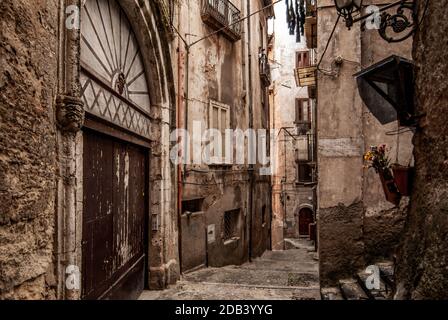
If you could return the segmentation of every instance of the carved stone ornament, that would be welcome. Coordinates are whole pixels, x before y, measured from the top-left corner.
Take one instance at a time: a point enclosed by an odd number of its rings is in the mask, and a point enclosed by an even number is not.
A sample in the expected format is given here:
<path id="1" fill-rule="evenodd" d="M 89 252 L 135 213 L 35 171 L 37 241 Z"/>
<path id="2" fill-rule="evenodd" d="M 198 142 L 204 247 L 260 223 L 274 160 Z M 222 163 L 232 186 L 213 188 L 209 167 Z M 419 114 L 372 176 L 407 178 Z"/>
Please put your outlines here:
<path id="1" fill-rule="evenodd" d="M 57 112 L 56 116 L 59 125 L 63 131 L 76 132 L 80 130 L 83 125 L 84 121 L 84 104 L 79 97 L 75 97 L 63 95 L 59 95 L 56 101 Z"/>

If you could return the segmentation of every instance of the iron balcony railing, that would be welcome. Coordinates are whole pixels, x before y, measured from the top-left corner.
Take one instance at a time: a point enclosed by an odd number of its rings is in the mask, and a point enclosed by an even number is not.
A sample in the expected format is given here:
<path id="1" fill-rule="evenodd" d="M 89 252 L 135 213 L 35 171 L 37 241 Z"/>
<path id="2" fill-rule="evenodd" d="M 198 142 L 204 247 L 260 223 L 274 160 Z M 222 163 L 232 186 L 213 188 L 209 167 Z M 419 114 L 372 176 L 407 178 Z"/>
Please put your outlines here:
<path id="1" fill-rule="evenodd" d="M 237 41 L 241 39 L 241 11 L 234 5 L 228 0 L 202 0 L 202 9 L 201 16 L 204 23 L 217 30 L 226 27 L 222 32 L 229 40 L 233 41 Z"/>
<path id="2" fill-rule="evenodd" d="M 265 53 L 261 53 L 259 59 L 259 63 L 260 75 L 263 82 L 265 86 L 269 86 L 271 83 L 271 70 L 268 58 L 266 54 Z"/>

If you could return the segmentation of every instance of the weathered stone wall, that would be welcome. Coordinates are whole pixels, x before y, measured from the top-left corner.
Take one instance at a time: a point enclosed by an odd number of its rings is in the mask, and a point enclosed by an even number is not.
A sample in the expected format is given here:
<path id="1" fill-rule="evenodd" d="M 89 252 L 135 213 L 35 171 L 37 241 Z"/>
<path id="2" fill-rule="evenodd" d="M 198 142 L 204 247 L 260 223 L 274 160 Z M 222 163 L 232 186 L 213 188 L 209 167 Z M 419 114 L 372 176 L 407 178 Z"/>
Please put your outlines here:
<path id="1" fill-rule="evenodd" d="M 0 83 L 0 249 L 0 298 L 23 299 L 80 298 L 80 290 L 65 290 L 65 268 L 69 265 L 81 265 L 82 213 L 82 133 L 75 134 L 56 129 L 55 102 L 57 94 L 76 96 L 79 85 L 79 50 L 76 32 L 58 28 L 61 1 L 1 1 L 0 12 L 2 25 L 0 43 L 1 74 Z M 153 234 L 150 252 L 150 282 L 154 287 L 161 288 L 176 281 L 179 276 L 177 233 L 176 188 L 173 184 L 175 174 L 169 158 L 170 143 L 169 137 L 175 118 L 173 79 L 169 56 L 169 31 L 161 11 L 166 15 L 166 7 L 159 11 L 155 4 L 149 1 L 124 1 L 119 1 L 130 15 L 134 15 L 132 20 L 143 51 L 152 53 L 144 55 L 149 65 L 158 67 L 151 70 L 153 89 L 151 115 L 155 121 L 152 130 L 153 145 L 150 177 L 151 181 L 152 214 L 158 217 L 158 232 Z M 56 70 L 59 62 L 62 69 Z"/>
<path id="2" fill-rule="evenodd" d="M 318 214 L 319 236 L 320 272 L 322 284 L 333 284 L 339 278 L 350 275 L 355 271 L 378 259 L 392 257 L 404 224 L 406 198 L 398 209 L 386 201 L 378 175 L 372 170 L 363 169 L 363 153 L 373 145 L 386 144 L 392 163 L 397 162 L 403 165 L 408 165 L 412 162 L 411 147 L 412 134 L 393 135 L 387 134 L 399 128 L 397 122 L 382 126 L 371 114 L 361 100 L 353 74 L 393 54 L 410 57 L 411 40 L 396 44 L 389 44 L 381 38 L 376 30 L 366 30 L 361 32 L 360 25 L 356 24 L 348 31 L 341 18 L 320 67 L 324 70 L 318 74 L 318 130 L 319 210 Z M 318 53 L 323 52 L 337 17 L 337 13 L 332 0 L 318 1 Z M 381 5 L 391 1 L 371 0 L 371 4 Z M 342 58 L 342 65 L 338 66 L 334 62 L 337 57 Z M 345 236 L 346 231 L 349 236 L 348 241 Z"/>
<path id="3" fill-rule="evenodd" d="M 273 23 L 274 38 L 272 59 L 271 64 L 273 85 L 272 83 L 273 99 L 271 110 L 271 128 L 277 131 L 275 172 L 273 176 L 273 222 L 272 241 L 274 250 L 282 250 L 284 246 L 283 237 L 298 237 L 297 215 L 300 205 L 313 206 L 313 192 L 311 187 L 305 187 L 297 185 L 298 181 L 296 159 L 296 149 L 299 150 L 299 159 L 306 159 L 308 155 L 307 135 L 297 135 L 296 114 L 296 99 L 308 99 L 308 91 L 306 87 L 297 87 L 294 72 L 296 65 L 296 52 L 308 50 L 304 36 L 300 43 L 296 43 L 296 36 L 289 34 L 285 15 L 286 7 L 285 3 L 280 3 L 275 6 L 276 17 Z"/>
<path id="4" fill-rule="evenodd" d="M 57 59 L 58 1 L 3 0 L 0 4 L 1 30 L 0 43 L 0 63 L 1 67 L 0 82 L 0 298 L 31 299 L 50 299 L 55 297 L 55 283 L 52 268 L 56 167 L 56 144 L 53 106 L 56 89 L 57 69 Z"/>
<path id="5" fill-rule="evenodd" d="M 187 73 L 186 64 L 187 54 L 184 43 L 177 39 L 172 51 L 172 59 L 175 63 L 175 77 L 178 84 L 179 106 L 179 127 L 185 128 L 185 119 L 184 114 L 186 105 L 185 96 L 188 100 L 187 125 L 192 139 L 193 123 L 200 123 L 202 131 L 210 128 L 210 100 L 230 106 L 230 129 L 240 129 L 244 132 L 249 127 L 250 117 L 253 117 L 253 124 L 256 129 L 265 127 L 266 113 L 261 104 L 260 75 L 258 65 L 258 50 L 261 43 L 260 34 L 260 23 L 267 30 L 263 13 L 251 17 L 251 38 L 249 42 L 247 31 L 247 19 L 240 24 L 243 30 L 242 39 L 234 42 L 230 41 L 220 33 L 209 35 L 217 30 L 204 23 L 201 17 L 201 1 L 184 1 L 177 4 L 174 24 L 181 35 L 185 36 L 187 44 L 206 37 L 189 49 L 188 89 L 185 80 Z M 182 186 L 181 190 L 182 200 L 203 198 L 202 210 L 205 216 L 204 220 L 205 228 L 209 227 L 214 229 L 213 241 L 208 242 L 206 253 L 199 253 L 205 249 L 200 247 L 196 252 L 191 251 L 197 238 L 192 235 L 195 231 L 184 228 L 181 232 L 183 246 L 182 255 L 187 254 L 190 261 L 193 255 L 207 255 L 207 263 L 211 266 L 221 266 L 231 264 L 238 264 L 248 260 L 248 246 L 252 242 L 253 252 L 257 256 L 264 252 L 269 225 L 262 227 L 261 216 L 263 204 L 270 210 L 269 187 L 269 180 L 254 178 L 252 214 L 250 210 L 250 171 L 248 165 L 208 165 L 204 162 L 200 164 L 189 164 L 182 168 Z M 239 239 L 234 241 L 224 241 L 224 212 L 241 208 Z M 248 52 L 249 46 L 251 50 L 253 91 L 249 92 Z M 241 12 L 242 17 L 246 11 L 246 1 L 231 1 Z M 251 1 L 252 12 L 261 8 L 261 1 Z M 252 94 L 253 115 L 249 111 L 249 94 Z M 207 145 L 201 145 L 203 151 Z"/>
<path id="6" fill-rule="evenodd" d="M 423 116 L 414 139 L 415 151 L 416 177 L 411 202 L 409 216 L 406 223 L 406 232 L 403 238 L 398 261 L 397 279 L 399 283 L 396 298 L 429 299 L 448 299 L 448 163 L 448 114 L 446 110 L 448 99 L 448 83 L 445 78 L 448 73 L 448 53 L 445 49 L 448 38 L 448 25 L 446 18 L 448 11 L 448 1 L 429 1 L 426 16 L 415 38 L 414 47 L 414 57 L 416 64 L 416 84 L 415 89 L 417 113 Z M 420 16 L 423 15 L 425 1 L 419 1 Z"/>

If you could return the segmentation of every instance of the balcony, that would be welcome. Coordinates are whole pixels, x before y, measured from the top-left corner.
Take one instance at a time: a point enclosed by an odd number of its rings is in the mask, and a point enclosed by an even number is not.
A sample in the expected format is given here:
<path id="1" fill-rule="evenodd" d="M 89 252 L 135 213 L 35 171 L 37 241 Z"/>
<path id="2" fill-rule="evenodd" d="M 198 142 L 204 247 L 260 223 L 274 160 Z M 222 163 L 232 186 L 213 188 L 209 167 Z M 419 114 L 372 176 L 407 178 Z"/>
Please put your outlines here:
<path id="1" fill-rule="evenodd" d="M 316 15 L 317 10 L 316 7 L 316 1 L 310 0 L 306 0 L 306 16 L 309 17 L 313 16 L 314 18 Z"/>
<path id="2" fill-rule="evenodd" d="M 273 1 L 271 0 L 263 0 L 263 6 L 268 8 L 265 9 L 267 19 L 268 18 L 273 18 L 275 15 L 275 13 L 272 5 Z"/>
<path id="3" fill-rule="evenodd" d="M 316 172 L 316 164 L 312 162 L 306 161 L 297 161 L 297 173 L 296 178 L 297 176 L 296 184 L 299 185 L 305 186 L 312 185 L 316 183 L 315 170 Z"/>
<path id="4" fill-rule="evenodd" d="M 224 28 L 221 32 L 226 38 L 233 42 L 237 41 L 241 39 L 241 23 L 237 21 L 241 20 L 241 12 L 228 0 L 202 0 L 202 6 L 201 17 L 204 23 L 216 30 Z"/>
<path id="5" fill-rule="evenodd" d="M 317 71 L 317 67 L 315 66 L 308 66 L 310 67 L 296 68 L 295 71 L 295 75 L 296 85 L 299 87 L 316 86 L 317 82 L 316 82 L 317 77 L 316 75 Z"/>
<path id="6" fill-rule="evenodd" d="M 267 55 L 265 53 L 261 53 L 260 55 L 259 62 L 260 76 L 263 83 L 266 87 L 270 86 L 271 82 L 271 71 L 270 66 Z"/>
<path id="7" fill-rule="evenodd" d="M 307 47 L 310 49 L 317 48 L 317 14 L 316 1 L 308 0 L 306 2 L 306 10 L 305 27 L 304 25 L 306 39 L 307 43 Z"/>
<path id="8" fill-rule="evenodd" d="M 316 177 L 316 171 L 315 142 L 315 134 L 309 133 L 304 137 L 299 137 L 297 143 L 297 147 L 295 151 L 296 177 L 296 185 L 307 186 L 312 186 L 317 182 Z M 308 125 L 311 129 L 311 123 L 304 121 L 303 124 Z"/>
<path id="9" fill-rule="evenodd" d="M 305 135 L 311 130 L 312 126 L 311 127 L 311 122 L 307 121 L 298 121 L 300 122 L 295 122 L 297 130 L 297 135 Z"/>

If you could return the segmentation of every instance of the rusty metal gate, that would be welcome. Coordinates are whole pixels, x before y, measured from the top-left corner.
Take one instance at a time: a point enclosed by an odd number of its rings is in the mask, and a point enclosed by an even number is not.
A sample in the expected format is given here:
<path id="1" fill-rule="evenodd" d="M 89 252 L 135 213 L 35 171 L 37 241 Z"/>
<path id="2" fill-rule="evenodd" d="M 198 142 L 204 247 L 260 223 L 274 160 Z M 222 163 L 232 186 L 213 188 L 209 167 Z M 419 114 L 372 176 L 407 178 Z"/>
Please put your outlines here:
<path id="1" fill-rule="evenodd" d="M 146 232 L 148 223 L 146 217 L 148 202 L 147 174 L 148 153 L 145 149 L 90 130 L 84 130 L 84 157 L 83 164 L 84 168 L 83 181 L 84 192 L 83 237 L 82 243 L 83 255 L 83 299 L 130 299 L 137 298 L 143 288 L 145 280 L 146 250 L 147 236 Z"/>

